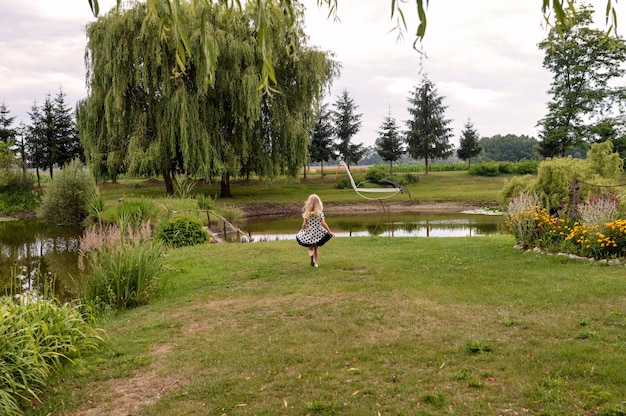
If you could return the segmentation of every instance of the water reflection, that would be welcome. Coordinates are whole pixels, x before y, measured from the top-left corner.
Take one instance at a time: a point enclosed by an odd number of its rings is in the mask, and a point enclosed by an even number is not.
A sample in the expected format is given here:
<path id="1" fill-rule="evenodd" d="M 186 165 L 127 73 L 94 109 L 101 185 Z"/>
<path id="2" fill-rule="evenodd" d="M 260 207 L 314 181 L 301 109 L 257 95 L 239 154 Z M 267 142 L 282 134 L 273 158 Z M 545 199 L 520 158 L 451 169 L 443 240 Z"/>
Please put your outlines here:
<path id="1" fill-rule="evenodd" d="M 327 216 L 326 221 L 338 237 L 366 237 L 370 236 L 399 237 L 467 237 L 495 235 L 501 234 L 503 218 L 498 215 L 468 214 L 459 213 L 391 213 L 388 223 L 386 215 L 381 218 L 379 214 L 371 214 Z M 251 222 L 245 227 L 251 234 L 254 241 L 271 241 L 295 239 L 295 236 L 301 225 L 302 219 L 298 217 L 292 217 L 271 221 Z"/>
<path id="2" fill-rule="evenodd" d="M 75 227 L 63 227 L 47 224 L 33 220 L 20 220 L 0 223 L 0 295 L 18 292 L 26 292 L 34 290 L 41 292 L 54 281 L 55 293 L 60 299 L 69 299 L 71 295 L 70 275 L 78 278 L 80 273 L 77 264 L 79 237 L 81 230 Z"/>

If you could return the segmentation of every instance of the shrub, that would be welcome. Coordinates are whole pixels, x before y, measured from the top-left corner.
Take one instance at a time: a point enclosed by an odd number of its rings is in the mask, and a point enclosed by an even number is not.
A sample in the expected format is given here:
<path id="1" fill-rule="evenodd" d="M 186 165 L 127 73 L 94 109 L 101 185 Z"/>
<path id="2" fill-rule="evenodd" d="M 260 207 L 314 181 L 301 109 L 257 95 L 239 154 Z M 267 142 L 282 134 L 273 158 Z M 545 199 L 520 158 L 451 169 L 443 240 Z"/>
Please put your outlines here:
<path id="1" fill-rule="evenodd" d="M 88 272 L 83 284 L 79 289 L 83 303 L 93 305 L 97 308 L 110 307 L 114 309 L 126 309 L 148 303 L 151 296 L 157 289 L 158 279 L 158 274 L 162 266 L 162 247 L 159 243 L 149 239 L 151 234 L 151 227 L 149 222 L 141 224 L 138 228 L 118 223 L 113 225 L 96 227 L 86 230 L 80 240 L 79 265 Z"/>
<path id="2" fill-rule="evenodd" d="M 45 221 L 63 225 L 74 224 L 80 224 L 89 215 L 89 204 L 96 189 L 95 181 L 92 175 L 82 164 L 77 158 L 67 164 L 54 178 L 47 186 L 43 196 L 41 204 L 37 211 L 37 215 Z"/>
<path id="3" fill-rule="evenodd" d="M 41 199 L 40 195 L 29 190 L 15 189 L 0 192 L 0 212 L 5 213 L 31 212 L 35 212 L 39 206 Z"/>
<path id="4" fill-rule="evenodd" d="M 28 297 L 23 297 L 17 302 L 9 298 L 0 298 L 0 340 L 2 340 L 2 359 L 0 359 L 0 407 L 4 416 L 23 415 L 22 407 L 38 400 L 37 394 L 49 384 L 49 378 L 62 364 L 88 350 L 95 349 L 101 340 L 101 332 L 91 326 L 76 309 L 66 304 L 61 306 L 56 300 L 45 300 L 32 295 Z"/>
<path id="5" fill-rule="evenodd" d="M 369 181 L 377 182 L 385 178 L 387 171 L 382 165 L 375 165 L 370 167 L 367 171 L 365 176 L 366 180 L 371 180 Z"/>
<path id="6" fill-rule="evenodd" d="M 523 160 L 516 163 L 513 169 L 513 173 L 520 175 L 533 175 L 537 174 L 539 163 L 539 161 L 535 160 Z"/>
<path id="7" fill-rule="evenodd" d="M 158 208 L 153 201 L 146 199 L 129 199 L 121 202 L 116 209 L 114 216 L 116 222 L 120 222 L 121 221 L 130 225 L 134 228 L 138 228 L 143 223 L 149 222 L 153 223 L 158 216 L 159 212 Z"/>
<path id="8" fill-rule="evenodd" d="M 499 164 L 496 162 L 486 162 L 478 164 L 472 166 L 470 170 L 470 174 L 478 176 L 486 176 L 491 177 L 500 175 Z"/>
<path id="9" fill-rule="evenodd" d="M 500 174 L 511 174 L 515 173 L 515 165 L 513 162 L 507 161 L 499 161 L 501 162 L 497 162 L 498 172 Z"/>
<path id="10" fill-rule="evenodd" d="M 204 230 L 200 221 L 194 218 L 188 217 L 181 217 L 177 218 L 171 219 L 162 224 L 157 233 L 157 238 L 161 241 L 170 246 L 176 247 L 189 246 L 205 243 L 209 240 L 209 234 Z"/>

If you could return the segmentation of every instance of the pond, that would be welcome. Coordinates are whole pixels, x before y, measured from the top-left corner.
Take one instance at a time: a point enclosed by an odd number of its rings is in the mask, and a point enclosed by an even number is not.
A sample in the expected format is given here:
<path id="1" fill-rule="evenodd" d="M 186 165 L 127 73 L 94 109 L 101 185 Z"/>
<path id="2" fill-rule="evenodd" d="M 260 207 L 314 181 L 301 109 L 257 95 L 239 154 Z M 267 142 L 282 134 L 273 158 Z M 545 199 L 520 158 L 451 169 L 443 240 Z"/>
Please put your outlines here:
<path id="1" fill-rule="evenodd" d="M 70 276 L 80 278 L 80 271 L 78 267 L 78 248 L 81 229 L 77 227 L 64 227 L 47 224 L 34 220 L 12 221 L 0 222 L 0 295 L 19 292 L 27 292 L 36 290 L 42 294 L 51 281 L 55 281 L 54 291 L 60 299 L 67 300 L 73 297 L 71 280 Z"/>
<path id="2" fill-rule="evenodd" d="M 502 233 L 503 216 L 486 213 L 454 213 L 392 212 L 389 216 L 378 213 L 338 215 L 327 215 L 326 220 L 329 226 L 338 237 L 386 236 L 397 237 L 459 237 L 497 235 Z M 302 225 L 302 218 L 297 216 L 273 220 L 251 220 L 243 228 L 250 233 L 253 242 L 295 239 L 295 235 Z"/>
<path id="3" fill-rule="evenodd" d="M 81 278 L 81 272 L 78 267 L 78 252 L 81 229 L 77 227 L 64 227 L 47 224 L 34 220 L 0 222 L 0 295 L 18 291 L 26 292 L 34 290 L 43 291 L 47 283 L 55 281 L 54 293 L 63 301 L 74 297 L 72 280 Z M 341 215 L 327 215 L 327 222 L 337 237 L 387 236 L 400 237 L 475 237 L 500 234 L 504 217 L 500 215 L 493 215 L 446 213 L 406 213 L 392 212 L 387 223 L 387 216 L 376 213 Z M 262 219 L 250 221 L 242 228 L 251 233 L 253 242 L 285 240 L 295 240 L 296 233 L 301 227 L 302 219 L 297 216 L 272 220 Z"/>

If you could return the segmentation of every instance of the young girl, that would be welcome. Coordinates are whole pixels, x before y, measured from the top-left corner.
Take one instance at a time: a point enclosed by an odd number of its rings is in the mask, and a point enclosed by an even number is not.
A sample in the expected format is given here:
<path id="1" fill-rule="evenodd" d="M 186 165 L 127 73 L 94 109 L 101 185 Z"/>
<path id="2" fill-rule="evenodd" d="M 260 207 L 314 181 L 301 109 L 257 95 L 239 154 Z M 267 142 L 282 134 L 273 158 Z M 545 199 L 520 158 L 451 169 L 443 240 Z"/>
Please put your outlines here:
<path id="1" fill-rule="evenodd" d="M 310 258 L 311 266 L 318 267 L 319 247 L 323 245 L 334 236 L 334 235 L 326 223 L 324 217 L 322 200 L 315 194 L 311 194 L 307 200 L 303 208 L 303 212 L 302 216 L 304 220 L 301 229 L 296 235 L 296 239 L 299 244 L 308 248 L 308 253 Z"/>

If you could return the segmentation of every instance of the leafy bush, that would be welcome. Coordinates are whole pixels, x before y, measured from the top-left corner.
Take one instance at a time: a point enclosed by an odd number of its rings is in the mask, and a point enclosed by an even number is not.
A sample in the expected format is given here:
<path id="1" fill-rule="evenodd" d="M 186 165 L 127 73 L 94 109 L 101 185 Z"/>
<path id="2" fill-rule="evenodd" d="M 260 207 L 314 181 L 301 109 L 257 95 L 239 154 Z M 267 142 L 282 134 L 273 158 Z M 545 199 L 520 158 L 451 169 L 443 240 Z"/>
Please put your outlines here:
<path id="1" fill-rule="evenodd" d="M 129 224 L 134 228 L 138 228 L 142 223 L 153 222 L 157 219 L 159 212 L 158 208 L 154 202 L 148 199 L 128 199 L 121 202 L 117 207 L 114 216 L 115 221 L 119 222 L 120 221 Z"/>
<path id="2" fill-rule="evenodd" d="M 535 160 L 523 160 L 518 162 L 514 165 L 513 172 L 518 175 L 532 175 L 537 174 L 539 163 L 539 161 Z"/>
<path id="3" fill-rule="evenodd" d="M 187 217 L 181 217 L 168 220 L 161 225 L 156 235 L 159 240 L 170 246 L 176 247 L 189 246 L 205 243 L 209 240 L 209 234 L 204 230 L 201 222 L 195 218 Z"/>
<path id="4" fill-rule="evenodd" d="M 88 350 L 95 349 L 101 340 L 101 333 L 87 322 L 78 310 L 66 304 L 61 306 L 56 300 L 45 300 L 34 296 L 22 298 L 17 302 L 9 298 L 0 298 L 0 338 L 2 345 L 0 364 L 0 407 L 3 416 L 23 415 L 22 408 L 31 402 L 38 400 L 37 394 L 47 386 L 51 376 L 62 364 Z"/>
<path id="5" fill-rule="evenodd" d="M 385 178 L 387 171 L 382 165 L 374 165 L 369 168 L 366 173 L 365 178 L 370 181 L 377 182 Z"/>
<path id="6" fill-rule="evenodd" d="M 89 206 L 92 196 L 96 189 L 95 181 L 92 175 L 82 164 L 77 158 L 67 164 L 54 178 L 47 186 L 43 196 L 41 204 L 37 211 L 37 215 L 45 221 L 53 223 L 65 225 L 72 224 L 80 224 L 89 215 Z"/>
<path id="7" fill-rule="evenodd" d="M 83 302 L 101 309 L 108 307 L 115 309 L 127 309 L 148 303 L 151 296 L 157 289 L 158 279 L 158 274 L 162 266 L 163 252 L 161 244 L 149 239 L 152 231 L 150 223 L 146 222 L 135 228 L 121 224 L 97 227 L 86 230 L 80 240 L 79 261 L 80 267 L 88 272 L 83 284 L 79 289 Z"/>
<path id="8" fill-rule="evenodd" d="M 31 191 L 21 190 L 23 189 L 16 189 L 12 190 L 8 190 L 0 193 L 0 212 L 5 213 L 35 212 L 39 206 L 41 199 L 40 195 Z"/>
<path id="9" fill-rule="evenodd" d="M 500 174 L 511 174 L 515 173 L 515 165 L 513 162 L 507 161 L 499 161 L 501 162 L 497 162 L 498 172 Z"/>
<path id="10" fill-rule="evenodd" d="M 478 176 L 485 176 L 492 177 L 497 176 L 501 173 L 499 169 L 499 164 L 496 162 L 487 162 L 478 164 L 472 166 L 470 170 L 470 174 Z"/>

